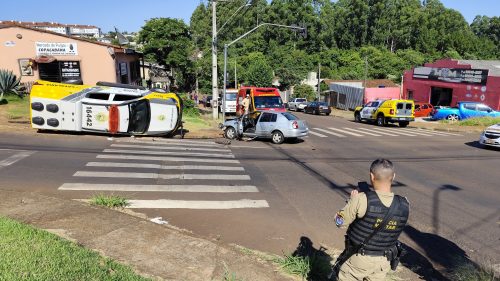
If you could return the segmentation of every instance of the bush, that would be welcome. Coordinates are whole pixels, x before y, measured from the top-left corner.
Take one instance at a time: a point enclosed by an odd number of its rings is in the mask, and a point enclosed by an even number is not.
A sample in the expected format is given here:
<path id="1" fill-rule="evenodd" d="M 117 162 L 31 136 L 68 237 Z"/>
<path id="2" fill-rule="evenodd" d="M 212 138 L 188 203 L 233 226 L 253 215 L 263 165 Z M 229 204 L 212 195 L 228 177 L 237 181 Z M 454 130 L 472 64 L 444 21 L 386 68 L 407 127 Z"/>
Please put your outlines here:
<path id="1" fill-rule="evenodd" d="M 294 97 L 299 98 L 305 98 L 309 101 L 312 101 L 316 99 L 316 92 L 315 92 L 313 87 L 312 86 L 303 84 L 304 85 L 298 85 L 294 87 Z"/>
<path id="2" fill-rule="evenodd" d="M 22 94 L 20 90 L 20 78 L 16 78 L 18 77 L 12 72 L 13 71 L 0 69 L 0 101 L 2 100 L 4 95 L 13 94 L 18 95 L 16 96 L 22 97 Z"/>

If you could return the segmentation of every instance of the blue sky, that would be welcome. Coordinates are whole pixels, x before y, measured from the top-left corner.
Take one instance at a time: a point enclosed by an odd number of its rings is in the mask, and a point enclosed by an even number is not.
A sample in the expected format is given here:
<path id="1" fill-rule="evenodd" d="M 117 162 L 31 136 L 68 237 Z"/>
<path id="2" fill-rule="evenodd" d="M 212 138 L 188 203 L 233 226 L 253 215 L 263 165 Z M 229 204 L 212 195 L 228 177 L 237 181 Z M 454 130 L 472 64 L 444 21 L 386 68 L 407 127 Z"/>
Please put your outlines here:
<path id="1" fill-rule="evenodd" d="M 87 24 L 99 26 L 105 31 L 111 31 L 115 25 L 121 31 L 138 31 L 145 21 L 154 17 L 167 17 L 180 18 L 189 23 L 190 15 L 201 0 L 119 0 L 91 0 L 71 2 L 66 2 L 55 0 L 15 0 L 3 4 L 0 10 L 0 20 L 39 21 L 51 21 L 70 24 Z M 475 15 L 500 16 L 500 0 L 441 0 L 446 7 L 455 9 L 461 12 L 469 23 L 474 19 Z"/>

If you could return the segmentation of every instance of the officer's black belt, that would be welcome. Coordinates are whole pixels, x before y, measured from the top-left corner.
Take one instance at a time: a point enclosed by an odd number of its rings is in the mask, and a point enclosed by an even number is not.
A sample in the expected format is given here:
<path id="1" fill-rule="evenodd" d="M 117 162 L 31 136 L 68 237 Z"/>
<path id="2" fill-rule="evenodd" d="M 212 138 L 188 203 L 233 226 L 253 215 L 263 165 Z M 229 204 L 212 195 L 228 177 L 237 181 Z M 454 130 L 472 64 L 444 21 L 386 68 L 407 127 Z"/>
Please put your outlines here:
<path id="1" fill-rule="evenodd" d="M 365 256 L 386 256 L 387 251 L 373 251 L 361 250 L 357 253 Z"/>

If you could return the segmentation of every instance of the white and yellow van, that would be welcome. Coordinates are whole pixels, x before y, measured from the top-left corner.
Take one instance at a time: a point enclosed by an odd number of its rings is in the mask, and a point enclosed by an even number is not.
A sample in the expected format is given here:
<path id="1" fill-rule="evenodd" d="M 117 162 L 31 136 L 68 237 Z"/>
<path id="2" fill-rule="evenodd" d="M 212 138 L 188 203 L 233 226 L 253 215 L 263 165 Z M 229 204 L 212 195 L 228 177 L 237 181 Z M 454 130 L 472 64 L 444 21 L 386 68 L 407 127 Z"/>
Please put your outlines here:
<path id="1" fill-rule="evenodd" d="M 33 86 L 30 95 L 31 110 L 30 111 L 32 127 L 36 129 L 93 132 L 111 134 L 140 135 L 165 135 L 175 132 L 181 124 L 182 112 L 182 100 L 176 93 L 167 93 L 159 89 L 148 90 L 144 87 L 100 82 L 95 86 L 64 84 L 38 80 Z"/>

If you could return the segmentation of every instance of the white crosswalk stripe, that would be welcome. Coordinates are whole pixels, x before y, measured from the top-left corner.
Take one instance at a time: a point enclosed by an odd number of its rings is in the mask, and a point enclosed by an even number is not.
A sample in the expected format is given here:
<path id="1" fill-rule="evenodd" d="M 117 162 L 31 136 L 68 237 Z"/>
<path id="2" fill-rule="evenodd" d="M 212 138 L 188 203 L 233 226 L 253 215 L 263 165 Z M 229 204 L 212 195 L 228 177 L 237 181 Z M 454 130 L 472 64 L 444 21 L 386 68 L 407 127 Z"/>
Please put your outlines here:
<path id="1" fill-rule="evenodd" d="M 213 153 L 209 153 L 187 152 L 179 152 L 171 151 L 173 152 L 161 151 L 156 151 L 134 150 L 130 150 L 110 149 L 106 149 L 102 152 L 109 153 L 134 154 L 139 154 L 160 155 L 168 155 L 189 156 L 210 157 L 230 158 L 234 158 L 234 155 L 230 154 Z"/>
<path id="2" fill-rule="evenodd" d="M 408 136 L 417 136 L 414 134 L 403 132 L 401 130 L 391 129 L 393 128 L 381 127 L 375 127 L 371 129 L 377 132 L 387 132 L 399 135 Z"/>
<path id="3" fill-rule="evenodd" d="M 327 136 L 320 133 L 315 132 L 311 130 L 309 130 L 310 135 L 311 134 L 319 137 L 326 138 Z"/>
<path id="4" fill-rule="evenodd" d="M 151 169 L 174 170 L 211 170 L 234 171 L 244 171 L 244 167 L 224 166 L 214 166 L 192 165 L 163 165 L 155 164 L 133 163 L 127 163 L 105 162 L 90 162 L 85 165 L 91 167 L 107 167 L 130 168 L 142 168 Z"/>
<path id="5" fill-rule="evenodd" d="M 356 132 L 371 136 L 383 136 L 379 134 L 375 134 L 370 132 L 362 131 L 360 133 L 359 129 L 359 128 L 354 129 L 345 127 L 343 129 L 345 130 L 352 131 Z"/>
<path id="6" fill-rule="evenodd" d="M 350 132 L 335 128 L 331 127 L 330 127 L 327 129 L 332 130 L 342 133 L 358 137 L 361 137 L 364 136 L 356 133 Z"/>
<path id="7" fill-rule="evenodd" d="M 90 169 L 77 171 L 72 176 L 79 181 L 64 183 L 57 189 L 63 192 L 118 192 L 130 192 L 132 198 L 128 198 L 128 208 L 147 209 L 198 209 L 217 210 L 251 208 L 269 208 L 269 203 L 265 200 L 244 199 L 236 200 L 213 200 L 209 201 L 197 200 L 177 200 L 183 194 L 201 194 L 205 193 L 220 194 L 256 194 L 260 192 L 256 186 L 236 183 L 250 182 L 251 178 L 232 153 L 231 149 L 213 142 L 188 140 L 144 139 L 117 139 L 100 154 L 96 155 L 97 161 L 91 161 L 85 165 Z M 176 201 L 162 196 L 153 200 L 143 200 L 136 197 L 142 194 L 153 192 L 164 194 L 177 194 Z M 159 180 L 166 181 L 151 185 L 151 180 L 155 181 Z M 89 199 L 77 199 L 85 202 Z"/>
<path id="8" fill-rule="evenodd" d="M 399 135 L 386 132 L 378 131 L 375 133 L 388 136 L 393 136 L 397 137 Z M 367 128 L 356 128 L 359 130 L 363 131 L 376 132 Z"/>
<path id="9" fill-rule="evenodd" d="M 161 150 L 187 151 L 197 151 L 218 152 L 226 152 L 230 153 L 231 152 L 229 149 L 211 148 L 213 147 L 207 148 L 185 147 L 174 146 L 154 145 L 146 145 L 124 144 L 112 144 L 111 147 L 128 148 L 142 149 Z"/>
<path id="10" fill-rule="evenodd" d="M 257 187 L 249 185 L 143 185 L 121 184 L 99 184 L 77 183 L 66 183 L 59 187 L 59 190 L 88 191 L 115 191 L 138 192 L 144 191 L 153 192 L 187 192 L 194 193 L 192 192 L 201 193 L 254 193 L 258 192 Z"/>
<path id="11" fill-rule="evenodd" d="M 342 138 L 346 137 L 346 136 L 330 131 L 324 129 L 318 128 L 314 128 L 314 129 L 325 133 L 328 134 L 336 136 Z"/>

